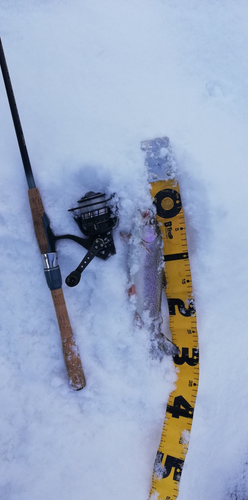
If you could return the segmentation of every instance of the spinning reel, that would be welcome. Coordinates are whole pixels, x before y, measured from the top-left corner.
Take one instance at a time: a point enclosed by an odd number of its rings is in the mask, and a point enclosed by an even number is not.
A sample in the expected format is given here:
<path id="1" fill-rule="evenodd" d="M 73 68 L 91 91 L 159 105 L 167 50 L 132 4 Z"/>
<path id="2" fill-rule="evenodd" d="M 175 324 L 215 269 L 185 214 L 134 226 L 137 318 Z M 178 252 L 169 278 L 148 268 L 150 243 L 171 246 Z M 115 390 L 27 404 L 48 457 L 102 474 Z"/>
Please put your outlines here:
<path id="1" fill-rule="evenodd" d="M 49 222 L 43 221 L 46 233 L 47 233 L 52 251 L 55 251 L 55 244 L 57 240 L 64 239 L 70 239 L 76 242 L 88 250 L 85 256 L 76 269 L 69 274 L 64 282 L 70 287 L 74 287 L 79 283 L 82 273 L 95 256 L 103 260 L 107 260 L 110 256 L 115 254 L 116 252 L 112 235 L 112 230 L 116 226 L 118 221 L 117 212 L 117 207 L 113 203 L 113 195 L 107 199 L 104 193 L 89 191 L 78 202 L 79 206 L 74 208 L 69 209 L 80 230 L 87 238 L 82 238 L 68 234 L 58 236 L 54 235 L 50 227 Z"/>

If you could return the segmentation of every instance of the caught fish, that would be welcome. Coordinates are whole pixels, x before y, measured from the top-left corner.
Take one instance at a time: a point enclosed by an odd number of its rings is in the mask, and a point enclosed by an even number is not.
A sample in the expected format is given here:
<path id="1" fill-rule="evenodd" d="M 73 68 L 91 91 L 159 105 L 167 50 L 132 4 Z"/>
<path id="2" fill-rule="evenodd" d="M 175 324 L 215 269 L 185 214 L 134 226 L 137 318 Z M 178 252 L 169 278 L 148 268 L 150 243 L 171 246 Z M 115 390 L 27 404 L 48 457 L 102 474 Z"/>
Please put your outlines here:
<path id="1" fill-rule="evenodd" d="M 162 290 L 165 283 L 163 258 L 162 243 L 162 236 L 155 217 L 151 211 L 147 211 L 143 213 L 138 212 L 135 224 L 135 229 L 129 240 L 130 248 L 129 263 L 131 284 L 129 290 L 130 299 L 135 303 L 136 313 L 136 320 L 138 324 L 143 325 L 149 329 L 151 336 L 151 350 L 153 355 L 161 358 L 164 353 L 169 354 L 174 354 L 178 353 L 177 347 L 165 337 L 161 331 L 162 318 L 161 313 Z"/>

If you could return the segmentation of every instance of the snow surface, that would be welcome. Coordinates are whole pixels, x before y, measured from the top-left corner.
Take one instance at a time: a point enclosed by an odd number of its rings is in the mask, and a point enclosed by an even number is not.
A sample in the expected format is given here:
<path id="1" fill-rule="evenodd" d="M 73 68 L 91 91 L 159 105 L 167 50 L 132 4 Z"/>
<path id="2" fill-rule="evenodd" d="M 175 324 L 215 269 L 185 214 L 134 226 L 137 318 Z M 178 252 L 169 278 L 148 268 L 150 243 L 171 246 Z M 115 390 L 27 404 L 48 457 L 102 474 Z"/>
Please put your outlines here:
<path id="1" fill-rule="evenodd" d="M 45 284 L 40 256 L 34 237 L 27 195 L 27 187 L 3 83 L 0 77 L 0 229 L 1 233 L 0 410 L 0 496 L 1 500 L 118 500 L 147 500 L 155 455 L 159 443 L 167 400 L 175 379 L 172 361 L 167 356 L 161 363 L 149 357 L 149 339 L 146 331 L 133 326 L 133 311 L 127 296 L 127 247 L 120 237 L 120 231 L 130 231 L 134 213 L 151 205 L 140 141 L 166 135 L 170 138 L 179 168 L 197 310 L 200 351 L 200 384 L 189 447 L 180 486 L 178 500 L 248 500 L 248 419 L 247 306 L 248 268 L 247 264 L 248 62 L 248 0 L 44 0 L 0 0 L 0 30 L 36 182 L 56 234 L 68 232 L 79 234 L 68 210 L 88 190 L 115 192 L 119 202 L 120 225 L 115 234 L 117 254 L 106 262 L 95 259 L 85 271 L 79 286 L 74 289 L 63 287 L 70 317 L 80 351 L 87 380 L 86 389 L 75 393 L 68 386 L 57 324 L 49 291 Z M 63 278 L 83 259 L 84 251 L 74 243 L 64 241 L 57 246 Z"/>

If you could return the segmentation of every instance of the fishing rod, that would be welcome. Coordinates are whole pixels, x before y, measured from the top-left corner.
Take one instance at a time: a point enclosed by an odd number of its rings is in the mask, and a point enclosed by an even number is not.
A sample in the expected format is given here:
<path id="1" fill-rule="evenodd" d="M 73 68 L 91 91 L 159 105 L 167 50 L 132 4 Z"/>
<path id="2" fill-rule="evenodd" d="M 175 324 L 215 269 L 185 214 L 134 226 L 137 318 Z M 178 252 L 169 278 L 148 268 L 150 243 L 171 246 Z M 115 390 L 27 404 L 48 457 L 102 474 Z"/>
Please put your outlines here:
<path id="1" fill-rule="evenodd" d="M 54 238 L 49 237 L 49 220 L 45 212 L 39 191 L 36 186 L 23 133 L 12 86 L 1 40 L 0 37 L 0 64 L 16 134 L 28 186 L 28 194 L 31 212 L 33 220 L 35 234 L 40 251 L 43 258 L 45 275 L 47 283 L 51 293 L 60 331 L 64 358 L 70 385 L 75 390 L 80 390 L 85 386 L 86 382 L 79 353 L 74 338 L 66 306 L 62 288 L 62 280 L 59 266 L 57 260 L 57 254 L 55 250 Z"/>

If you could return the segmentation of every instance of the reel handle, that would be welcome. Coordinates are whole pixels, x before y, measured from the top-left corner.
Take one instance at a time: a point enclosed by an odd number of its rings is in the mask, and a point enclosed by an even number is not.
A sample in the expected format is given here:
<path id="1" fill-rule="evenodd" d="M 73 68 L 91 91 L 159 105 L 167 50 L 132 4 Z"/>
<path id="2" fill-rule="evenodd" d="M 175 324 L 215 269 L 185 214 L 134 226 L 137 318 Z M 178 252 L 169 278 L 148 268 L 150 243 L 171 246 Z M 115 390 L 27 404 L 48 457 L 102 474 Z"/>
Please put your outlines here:
<path id="1" fill-rule="evenodd" d="M 81 272 L 76 269 L 76 270 L 73 271 L 66 277 L 65 282 L 68 285 L 66 286 L 72 287 L 77 286 L 80 281 L 81 277 Z"/>
<path id="2" fill-rule="evenodd" d="M 96 255 L 102 251 L 105 245 L 104 240 L 101 238 L 96 238 L 95 240 L 89 249 L 87 253 L 77 268 L 68 275 L 65 281 L 67 285 L 67 286 L 72 287 L 76 286 L 79 282 L 81 278 L 81 275 L 84 270 Z"/>

